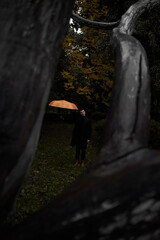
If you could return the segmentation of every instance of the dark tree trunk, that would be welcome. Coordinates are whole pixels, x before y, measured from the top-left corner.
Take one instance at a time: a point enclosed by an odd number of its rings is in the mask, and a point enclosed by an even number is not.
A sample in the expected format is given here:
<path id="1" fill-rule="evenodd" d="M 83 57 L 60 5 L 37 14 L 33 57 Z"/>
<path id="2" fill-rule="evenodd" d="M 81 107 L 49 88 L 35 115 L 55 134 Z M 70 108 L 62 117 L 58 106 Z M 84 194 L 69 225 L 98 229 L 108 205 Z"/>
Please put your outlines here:
<path id="1" fill-rule="evenodd" d="M 13 229 L 3 238 L 9 240 L 14 239 L 18 240 L 37 239 L 97 239 L 130 240 L 134 239 L 139 240 L 160 240 L 160 234 L 159 226 L 160 220 L 160 190 L 159 186 L 160 176 L 160 152 L 152 150 L 146 148 L 148 140 L 148 131 L 150 107 L 150 82 L 147 59 L 144 49 L 138 41 L 129 34 L 131 34 L 136 20 L 139 15 L 146 10 L 160 3 L 159 0 L 144 0 L 138 2 L 130 8 L 122 18 L 118 27 L 113 30 L 112 39 L 115 51 L 116 59 L 116 77 L 113 91 L 112 110 L 106 128 L 106 134 L 103 146 L 93 166 L 65 192 L 42 210 L 35 214 Z"/>
<path id="2" fill-rule="evenodd" d="M 4 229 L 4 225 L 8 224 L 12 215 L 14 208 L 15 199 L 20 186 L 30 167 L 37 144 L 44 112 L 51 84 L 54 74 L 63 41 L 73 6 L 73 0 L 40 0 L 36 1 L 20 0 L 0 0 L 0 79 L 0 142 L 0 228 Z"/>

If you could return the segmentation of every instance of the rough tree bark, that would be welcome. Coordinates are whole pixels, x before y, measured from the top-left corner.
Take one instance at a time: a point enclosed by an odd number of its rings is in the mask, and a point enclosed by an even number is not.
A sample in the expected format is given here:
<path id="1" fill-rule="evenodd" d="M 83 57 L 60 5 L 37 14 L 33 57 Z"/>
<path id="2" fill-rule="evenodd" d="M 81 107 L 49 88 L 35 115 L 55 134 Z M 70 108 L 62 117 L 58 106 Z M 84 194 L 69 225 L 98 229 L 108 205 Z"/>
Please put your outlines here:
<path id="1" fill-rule="evenodd" d="M 8 224 L 12 215 L 14 208 L 15 199 L 18 191 L 31 165 L 33 155 L 35 151 L 39 136 L 42 121 L 51 83 L 55 70 L 57 64 L 57 60 L 61 50 L 61 46 L 63 41 L 71 13 L 74 1 L 72 0 L 39 0 L 35 1 L 21 0 L 0 0 L 0 86 L 0 168 L 0 228 L 4 229 L 4 225 Z"/>
<path id="2" fill-rule="evenodd" d="M 160 152 L 153 150 L 147 149 L 150 106 L 150 82 L 147 59 L 144 49 L 138 41 L 130 35 L 133 31 L 137 17 L 143 12 L 160 3 L 160 0 L 141 0 L 129 8 L 122 18 L 117 28 L 113 29 L 112 38 L 112 43 L 115 51 L 116 65 L 116 76 L 113 90 L 112 109 L 109 119 L 106 125 L 106 133 L 103 146 L 98 155 L 94 165 L 65 192 L 43 209 L 26 220 L 20 225 L 11 230 L 9 234 L 4 237 L 4 239 L 58 239 L 64 238 L 75 239 L 112 239 L 117 240 L 121 239 L 129 240 L 133 239 L 140 240 L 145 239 L 160 240 L 160 231 L 159 227 L 160 221 L 160 190 L 159 186 L 160 176 Z"/>

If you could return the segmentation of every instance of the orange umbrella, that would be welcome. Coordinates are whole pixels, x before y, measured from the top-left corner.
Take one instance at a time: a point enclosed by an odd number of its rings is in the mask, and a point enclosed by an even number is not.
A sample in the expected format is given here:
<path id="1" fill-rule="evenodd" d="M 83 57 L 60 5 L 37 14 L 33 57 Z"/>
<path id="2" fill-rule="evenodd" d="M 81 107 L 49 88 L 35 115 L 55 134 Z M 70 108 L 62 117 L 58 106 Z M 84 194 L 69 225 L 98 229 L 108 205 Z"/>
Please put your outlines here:
<path id="1" fill-rule="evenodd" d="M 78 110 L 77 106 L 73 103 L 63 100 L 56 100 L 52 101 L 47 105 L 60 108 L 70 109 L 74 110 Z"/>

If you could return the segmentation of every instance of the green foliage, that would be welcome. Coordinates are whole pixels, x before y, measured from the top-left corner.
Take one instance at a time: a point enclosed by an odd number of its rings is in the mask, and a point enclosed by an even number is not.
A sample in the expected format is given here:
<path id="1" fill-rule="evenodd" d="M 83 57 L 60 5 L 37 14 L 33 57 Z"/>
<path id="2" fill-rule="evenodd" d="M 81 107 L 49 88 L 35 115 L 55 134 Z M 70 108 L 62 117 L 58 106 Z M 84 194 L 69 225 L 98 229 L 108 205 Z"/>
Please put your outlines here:
<path id="1" fill-rule="evenodd" d="M 107 118 L 106 117 L 106 113 L 104 112 L 93 112 L 91 115 L 92 119 L 95 120 L 99 120 Z"/>
<path id="2" fill-rule="evenodd" d="M 75 160 L 75 148 L 70 147 L 71 133 L 72 135 L 73 125 L 64 123 L 54 123 L 50 121 L 49 122 L 45 121 L 43 125 L 40 140 L 33 163 L 29 173 L 22 187 L 17 200 L 15 219 L 14 223 L 16 224 L 24 220 L 28 216 L 35 212 L 44 206 L 61 193 L 77 179 L 84 171 L 93 160 L 95 155 L 96 150 L 92 144 L 89 144 L 87 149 L 86 164 L 85 168 L 78 166 L 79 167 L 74 166 Z"/>

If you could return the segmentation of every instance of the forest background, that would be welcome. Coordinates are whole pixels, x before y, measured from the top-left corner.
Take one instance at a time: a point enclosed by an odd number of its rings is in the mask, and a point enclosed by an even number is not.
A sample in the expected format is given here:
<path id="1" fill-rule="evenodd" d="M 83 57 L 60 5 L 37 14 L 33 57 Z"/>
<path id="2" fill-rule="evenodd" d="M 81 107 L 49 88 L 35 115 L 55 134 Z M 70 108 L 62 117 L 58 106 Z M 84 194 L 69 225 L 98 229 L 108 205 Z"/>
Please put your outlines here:
<path id="1" fill-rule="evenodd" d="M 114 54 L 111 47 L 110 42 L 111 31 L 86 27 L 87 26 L 81 26 L 71 19 L 67 35 L 64 41 L 60 59 L 58 64 L 56 73 L 50 93 L 49 102 L 55 99 L 64 99 L 75 103 L 79 107 L 85 107 L 90 116 L 102 118 L 108 113 L 110 104 L 114 75 Z M 151 118 L 157 121 L 160 119 L 160 50 L 159 42 L 160 36 L 160 19 L 159 15 L 160 9 L 159 7 L 142 15 L 137 22 L 136 26 L 136 30 L 133 35 L 141 42 L 147 53 L 151 78 L 152 99 L 151 108 Z M 136 1 L 132 0 L 125 1 L 119 0 L 114 1 L 110 0 L 77 0 L 75 6 L 75 12 L 79 15 L 87 19 L 103 22 L 113 22 L 119 20 L 125 11 Z M 54 110 L 49 107 L 47 107 L 47 112 Z"/>

